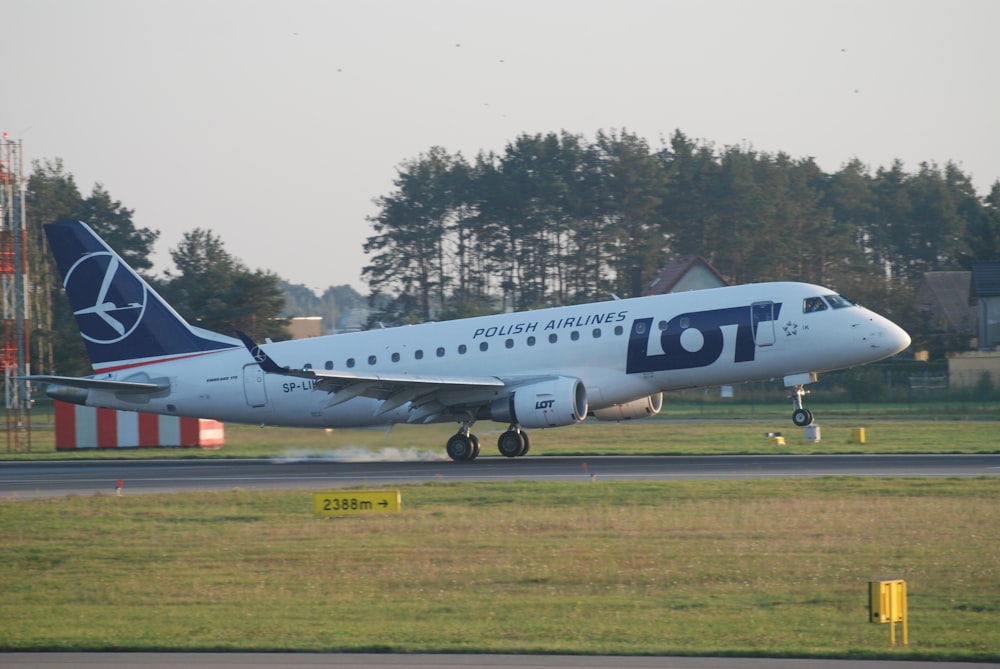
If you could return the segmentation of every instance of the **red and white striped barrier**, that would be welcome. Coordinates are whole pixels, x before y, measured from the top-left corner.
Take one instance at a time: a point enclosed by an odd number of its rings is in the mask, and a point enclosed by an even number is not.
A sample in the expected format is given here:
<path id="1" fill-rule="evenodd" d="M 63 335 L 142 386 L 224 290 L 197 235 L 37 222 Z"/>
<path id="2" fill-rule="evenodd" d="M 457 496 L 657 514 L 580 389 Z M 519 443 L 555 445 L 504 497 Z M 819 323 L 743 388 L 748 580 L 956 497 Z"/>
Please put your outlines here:
<path id="1" fill-rule="evenodd" d="M 69 450 L 95 448 L 126 448 L 172 446 L 219 448 L 224 444 L 224 424 L 218 421 L 96 408 L 54 401 L 56 450 Z"/>

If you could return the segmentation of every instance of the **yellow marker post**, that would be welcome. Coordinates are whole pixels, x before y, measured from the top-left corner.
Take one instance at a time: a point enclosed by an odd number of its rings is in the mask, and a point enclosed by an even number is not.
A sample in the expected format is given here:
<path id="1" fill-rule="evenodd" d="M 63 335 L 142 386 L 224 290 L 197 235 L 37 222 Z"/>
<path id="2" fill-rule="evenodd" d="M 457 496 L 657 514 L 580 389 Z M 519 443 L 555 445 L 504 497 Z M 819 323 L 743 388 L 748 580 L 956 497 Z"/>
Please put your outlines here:
<path id="1" fill-rule="evenodd" d="M 401 494 L 399 490 L 360 491 L 355 490 L 344 490 L 313 493 L 313 507 L 314 515 L 318 517 L 326 517 L 375 513 L 399 512 L 401 508 Z"/>
<path id="2" fill-rule="evenodd" d="M 869 581 L 869 620 L 873 623 L 888 623 L 890 627 L 890 645 L 896 646 L 895 622 L 902 622 L 902 645 L 908 645 L 907 606 L 906 582 L 900 579 Z"/>

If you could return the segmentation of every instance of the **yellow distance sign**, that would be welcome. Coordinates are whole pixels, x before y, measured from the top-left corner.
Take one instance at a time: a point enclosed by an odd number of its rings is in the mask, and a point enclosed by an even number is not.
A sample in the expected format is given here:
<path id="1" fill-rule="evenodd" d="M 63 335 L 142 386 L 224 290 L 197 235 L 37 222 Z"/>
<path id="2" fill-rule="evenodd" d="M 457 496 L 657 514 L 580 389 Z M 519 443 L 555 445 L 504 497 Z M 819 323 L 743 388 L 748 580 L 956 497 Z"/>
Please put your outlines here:
<path id="1" fill-rule="evenodd" d="M 400 490 L 368 491 L 344 490 L 313 493 L 313 504 L 314 516 L 323 517 L 369 513 L 399 512 L 401 508 L 401 495 Z"/>

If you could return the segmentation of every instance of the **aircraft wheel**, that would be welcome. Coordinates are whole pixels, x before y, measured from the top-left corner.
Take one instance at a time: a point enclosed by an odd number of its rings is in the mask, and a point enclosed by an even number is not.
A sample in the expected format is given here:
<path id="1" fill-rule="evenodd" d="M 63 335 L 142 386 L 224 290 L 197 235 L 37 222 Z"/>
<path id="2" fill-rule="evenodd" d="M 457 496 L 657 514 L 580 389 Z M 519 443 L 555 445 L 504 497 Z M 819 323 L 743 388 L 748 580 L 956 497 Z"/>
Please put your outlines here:
<path id="1" fill-rule="evenodd" d="M 520 435 L 523 434 L 513 430 L 508 430 L 501 434 L 498 440 L 498 449 L 501 455 L 510 458 L 517 457 L 522 454 L 524 443 Z"/>
<path id="2" fill-rule="evenodd" d="M 793 413 L 792 419 L 794 424 L 799 427 L 803 427 L 812 424 L 814 418 L 812 412 L 806 409 L 796 409 Z"/>
<path id="3" fill-rule="evenodd" d="M 450 458 L 457 462 L 469 461 L 475 457 L 475 451 L 472 439 L 467 435 L 459 433 L 454 435 L 447 441 L 446 448 L 447 453 Z"/>
<path id="4" fill-rule="evenodd" d="M 527 432 L 521 430 L 519 433 L 522 443 L 522 447 L 519 456 L 523 456 L 527 454 L 530 448 L 529 438 Z"/>
<path id="5" fill-rule="evenodd" d="M 476 435 L 470 434 L 469 437 L 471 441 L 472 447 L 472 453 L 468 460 L 474 460 L 479 456 L 480 452 L 480 440 Z"/>

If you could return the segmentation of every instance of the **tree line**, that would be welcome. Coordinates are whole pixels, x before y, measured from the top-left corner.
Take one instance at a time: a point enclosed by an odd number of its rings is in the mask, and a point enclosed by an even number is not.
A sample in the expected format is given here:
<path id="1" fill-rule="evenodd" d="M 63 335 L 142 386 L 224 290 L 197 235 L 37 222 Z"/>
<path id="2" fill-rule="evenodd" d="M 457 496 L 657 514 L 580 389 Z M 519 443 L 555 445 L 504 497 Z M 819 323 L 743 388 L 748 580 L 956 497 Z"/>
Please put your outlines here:
<path id="1" fill-rule="evenodd" d="M 969 268 L 973 261 L 1000 258 L 1000 180 L 984 198 L 977 195 L 969 176 L 954 164 L 921 163 L 915 172 L 907 172 L 900 161 L 874 171 L 855 158 L 833 173 L 822 172 L 814 160 L 692 140 L 678 130 L 654 149 L 645 139 L 624 131 L 598 132 L 594 140 L 566 132 L 517 136 L 501 153 L 481 152 L 472 161 L 437 146 L 399 166 L 391 193 L 376 198 L 377 213 L 369 218 L 373 231 L 362 249 L 371 259 L 363 270 L 375 323 L 403 324 L 628 296 L 636 271 L 645 284 L 674 256 L 693 254 L 703 256 L 732 283 L 796 279 L 821 284 L 892 317 L 909 330 L 921 348 L 941 338 L 913 307 L 913 292 L 925 271 Z M 331 287 L 320 297 L 265 270 L 252 270 L 226 252 L 223 241 L 207 229 L 190 230 L 170 253 L 176 269 L 153 278 L 150 256 L 159 232 L 135 225 L 133 213 L 98 184 L 84 197 L 60 160 L 35 162 L 26 189 L 27 243 L 31 289 L 33 370 L 79 375 L 90 372 L 82 343 L 42 233 L 42 223 L 70 219 L 85 220 L 192 324 L 228 334 L 239 328 L 257 339 L 285 339 L 287 315 L 324 315 L 332 328 L 339 315 L 364 299 L 348 286 Z"/>
<path id="2" fill-rule="evenodd" d="M 925 271 L 968 269 L 973 261 L 1000 258 L 1000 180 L 981 198 L 967 175 L 955 164 L 922 163 L 911 173 L 898 161 L 874 171 L 856 158 L 833 173 L 823 172 L 813 159 L 761 152 L 746 146 L 718 147 L 676 131 L 656 149 L 640 136 L 622 131 L 600 132 L 592 140 L 566 132 L 517 136 L 501 153 L 481 152 L 472 161 L 438 147 L 399 165 L 392 192 L 376 199 L 378 212 L 370 218 L 374 232 L 363 248 L 372 258 L 364 270 L 380 322 L 410 323 L 506 310 L 575 303 L 628 294 L 636 270 L 647 285 L 673 256 L 692 254 L 703 256 L 732 283 L 793 279 L 824 285 L 894 318 L 919 337 L 933 335 L 913 307 L 913 292 Z"/>

